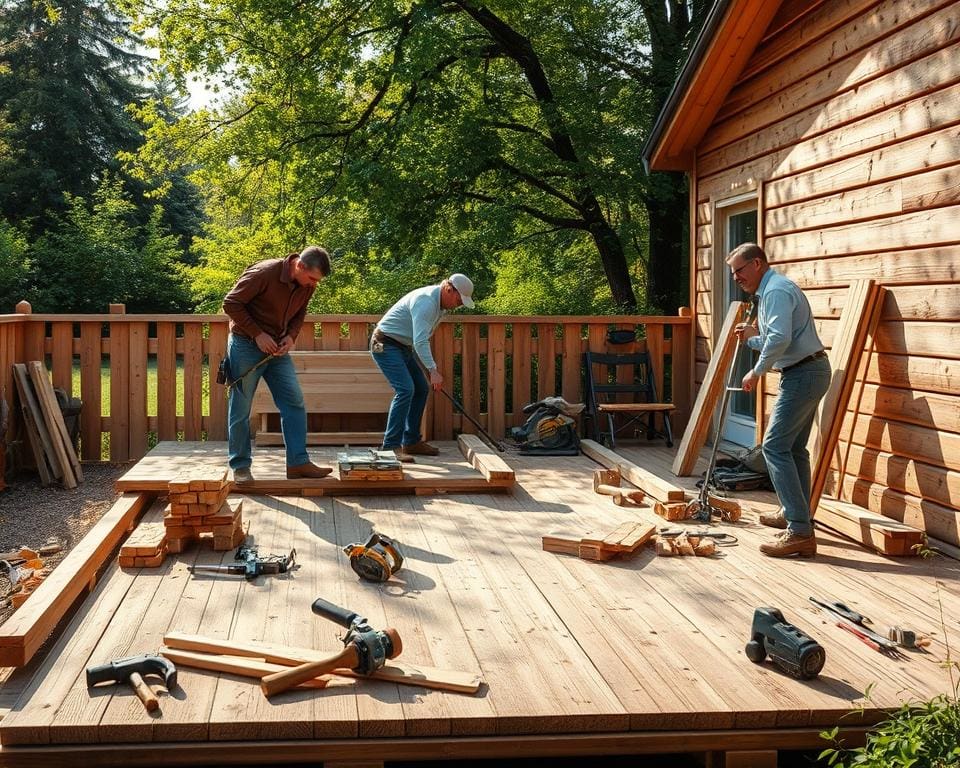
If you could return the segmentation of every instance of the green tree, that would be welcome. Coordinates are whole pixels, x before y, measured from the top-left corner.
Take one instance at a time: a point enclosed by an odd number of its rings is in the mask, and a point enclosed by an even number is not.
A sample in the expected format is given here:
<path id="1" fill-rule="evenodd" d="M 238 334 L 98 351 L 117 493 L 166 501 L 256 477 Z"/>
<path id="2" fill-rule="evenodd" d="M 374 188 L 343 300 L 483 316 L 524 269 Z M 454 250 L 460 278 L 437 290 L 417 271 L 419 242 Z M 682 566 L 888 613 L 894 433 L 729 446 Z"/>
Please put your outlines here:
<path id="1" fill-rule="evenodd" d="M 89 196 L 106 169 L 114 167 L 116 151 L 135 147 L 140 133 L 124 106 L 143 97 L 143 91 L 133 78 L 141 72 L 146 58 L 133 52 L 138 42 L 107 0 L 0 0 L 0 105 L 0 145 L 7 147 L 0 155 L 0 215 L 15 223 L 29 223 L 35 233 L 45 229 L 49 214 L 66 208 L 67 194 Z"/>
<path id="2" fill-rule="evenodd" d="M 55 218 L 48 229 L 32 245 L 29 252 L 31 267 L 31 294 L 35 311 L 50 312 L 103 313 L 109 303 L 124 303 L 130 312 L 167 312 L 181 310 L 188 304 L 184 280 L 177 259 L 180 252 L 175 238 L 165 231 L 161 223 L 162 210 L 158 208 L 146 226 L 138 224 L 138 210 L 124 191 L 119 180 L 107 177 L 94 192 L 92 202 L 68 195 L 66 213 Z"/>
<path id="3" fill-rule="evenodd" d="M 610 290 L 611 308 L 636 309 L 635 277 L 646 283 L 646 184 L 640 153 L 653 106 L 648 83 L 651 41 L 641 4 L 611 0 L 504 0 L 488 3 L 437 0 L 409 3 L 374 0 L 360 5 L 344 0 L 320 4 L 267 0 L 254 6 L 235 0 L 173 0 L 160 6 L 129 0 L 144 25 L 158 29 L 158 44 L 179 78 L 193 69 L 224 78 L 225 91 L 235 93 L 219 115 L 202 112 L 159 132 L 155 121 L 143 163 L 168 162 L 172 149 L 199 165 L 210 182 L 248 201 L 265 187 L 278 193 L 273 202 L 278 228 L 290 243 L 323 229 L 331 197 L 367 210 L 369 253 L 433 275 L 454 266 L 492 284 L 491 262 L 499 253 L 576 253 L 562 267 L 583 270 L 584 258 L 597 263 Z M 467 228 L 479 234 L 459 236 Z"/>
<path id="4" fill-rule="evenodd" d="M 11 313 L 18 302 L 26 298 L 27 276 L 29 267 L 26 256 L 28 245 L 25 237 L 11 225 L 0 219 L 0 314 Z"/>

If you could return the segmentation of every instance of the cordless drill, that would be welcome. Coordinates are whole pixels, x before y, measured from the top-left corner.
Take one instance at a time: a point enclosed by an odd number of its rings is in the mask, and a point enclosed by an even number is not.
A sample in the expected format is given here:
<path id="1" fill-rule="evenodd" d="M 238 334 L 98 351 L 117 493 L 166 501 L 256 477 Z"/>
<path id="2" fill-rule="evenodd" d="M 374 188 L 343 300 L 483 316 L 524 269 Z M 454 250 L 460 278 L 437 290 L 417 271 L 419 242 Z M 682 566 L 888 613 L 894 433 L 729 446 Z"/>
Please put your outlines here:
<path id="1" fill-rule="evenodd" d="M 753 663 L 760 663 L 769 655 L 774 664 L 791 676 L 802 679 L 813 679 L 819 674 L 825 664 L 825 652 L 822 646 L 795 626 L 787 622 L 779 609 L 767 607 L 756 608 L 752 624 L 751 639 L 746 645 L 745 654 Z"/>

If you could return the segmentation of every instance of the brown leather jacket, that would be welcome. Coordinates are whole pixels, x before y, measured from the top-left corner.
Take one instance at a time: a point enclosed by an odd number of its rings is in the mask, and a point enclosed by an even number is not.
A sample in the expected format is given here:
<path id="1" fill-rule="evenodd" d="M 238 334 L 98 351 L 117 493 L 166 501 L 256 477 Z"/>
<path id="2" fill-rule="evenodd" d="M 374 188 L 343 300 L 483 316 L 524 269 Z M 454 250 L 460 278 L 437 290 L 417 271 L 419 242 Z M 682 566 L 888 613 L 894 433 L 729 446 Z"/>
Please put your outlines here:
<path id="1" fill-rule="evenodd" d="M 230 318 L 230 332 L 253 339 L 263 331 L 277 341 L 288 335 L 295 341 L 303 323 L 308 303 L 315 290 L 315 286 L 303 287 L 294 280 L 292 272 L 292 261 L 298 254 L 292 254 L 286 258 L 265 260 L 248 267 L 224 299 L 223 309 Z"/>

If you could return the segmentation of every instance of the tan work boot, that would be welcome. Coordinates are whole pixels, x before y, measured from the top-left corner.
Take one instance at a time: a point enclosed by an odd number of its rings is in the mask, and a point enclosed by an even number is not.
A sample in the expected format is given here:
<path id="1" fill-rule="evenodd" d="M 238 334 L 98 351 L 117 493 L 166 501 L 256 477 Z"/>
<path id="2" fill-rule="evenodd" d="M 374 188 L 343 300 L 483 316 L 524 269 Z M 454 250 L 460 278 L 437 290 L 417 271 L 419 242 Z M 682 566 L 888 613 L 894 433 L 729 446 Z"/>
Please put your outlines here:
<path id="1" fill-rule="evenodd" d="M 772 512 L 768 512 L 760 514 L 759 521 L 762 525 L 783 530 L 787 529 L 787 522 L 782 508 Z"/>
<path id="2" fill-rule="evenodd" d="M 803 536 L 788 531 L 784 531 L 776 536 L 773 542 L 762 544 L 759 548 L 763 554 L 772 557 L 785 557 L 796 554 L 800 557 L 813 557 L 817 550 L 815 535 Z"/>
<path id="3" fill-rule="evenodd" d="M 423 441 L 421 441 L 415 444 L 407 446 L 402 446 L 401 451 L 406 454 L 413 455 L 435 456 L 439 454 L 439 449 Z"/>
<path id="4" fill-rule="evenodd" d="M 393 448 L 384 448 L 382 447 L 378 450 L 393 451 L 399 461 L 403 463 L 415 463 L 415 459 L 414 456 L 404 453 L 404 449 L 399 447 Z"/>
<path id="5" fill-rule="evenodd" d="M 286 475 L 287 479 L 317 479 L 325 477 L 332 473 L 332 468 L 318 466 L 308 461 L 307 463 L 295 466 L 288 466 L 286 470 Z"/>

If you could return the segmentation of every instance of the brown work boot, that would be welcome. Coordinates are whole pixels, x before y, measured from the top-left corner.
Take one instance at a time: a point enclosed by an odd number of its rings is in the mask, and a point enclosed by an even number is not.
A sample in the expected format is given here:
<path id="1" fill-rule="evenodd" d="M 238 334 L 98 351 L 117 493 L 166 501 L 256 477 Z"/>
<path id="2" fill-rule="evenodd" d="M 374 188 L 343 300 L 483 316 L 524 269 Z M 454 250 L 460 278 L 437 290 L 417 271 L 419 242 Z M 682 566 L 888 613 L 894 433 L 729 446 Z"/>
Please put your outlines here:
<path id="1" fill-rule="evenodd" d="M 406 454 L 412 455 L 435 456 L 439 454 L 439 449 L 423 441 L 417 443 L 412 445 L 402 447 L 401 451 Z"/>
<path id="2" fill-rule="evenodd" d="M 762 525 L 783 530 L 787 529 L 787 522 L 782 508 L 781 508 L 773 512 L 768 512 L 760 514 L 759 521 Z"/>
<path id="3" fill-rule="evenodd" d="M 246 484 L 254 482 L 254 478 L 249 467 L 244 467 L 234 470 L 234 482 L 237 484 Z"/>
<path id="4" fill-rule="evenodd" d="M 308 461 L 307 463 L 295 466 L 288 466 L 286 470 L 286 475 L 287 479 L 317 479 L 325 477 L 332 473 L 332 468 L 318 466 Z"/>
<path id="5" fill-rule="evenodd" d="M 772 557 L 785 557 L 796 554 L 800 557 L 813 557 L 817 550 L 815 535 L 802 536 L 789 531 L 785 531 L 776 535 L 773 542 L 760 545 L 759 549 L 765 555 Z"/>

